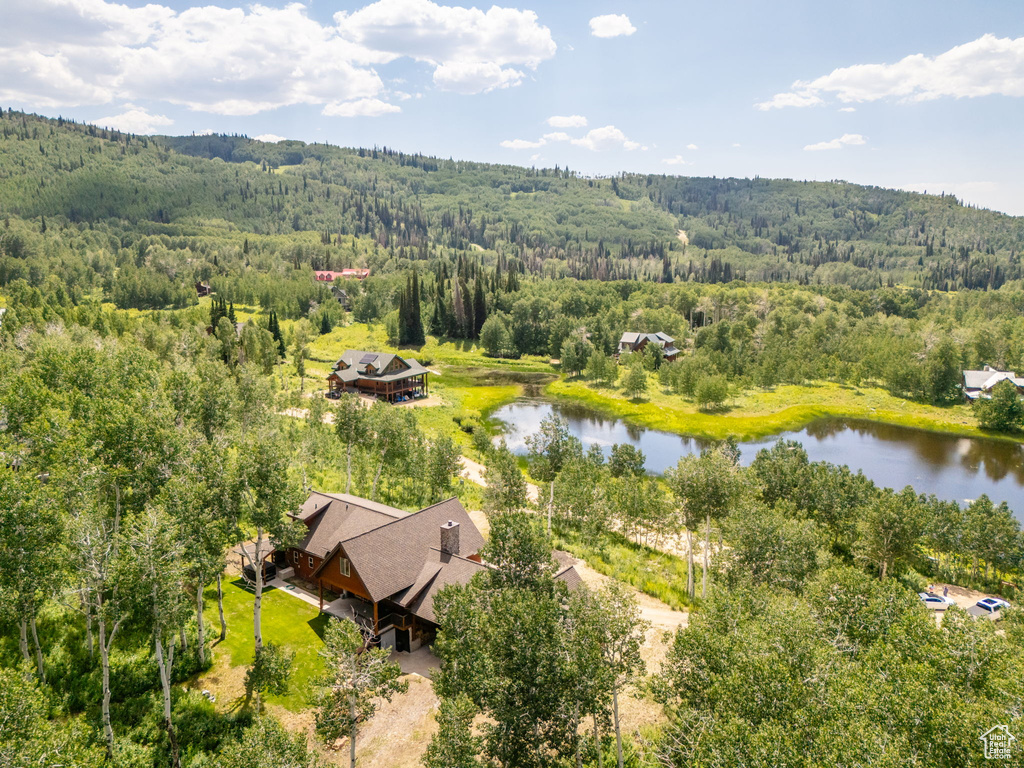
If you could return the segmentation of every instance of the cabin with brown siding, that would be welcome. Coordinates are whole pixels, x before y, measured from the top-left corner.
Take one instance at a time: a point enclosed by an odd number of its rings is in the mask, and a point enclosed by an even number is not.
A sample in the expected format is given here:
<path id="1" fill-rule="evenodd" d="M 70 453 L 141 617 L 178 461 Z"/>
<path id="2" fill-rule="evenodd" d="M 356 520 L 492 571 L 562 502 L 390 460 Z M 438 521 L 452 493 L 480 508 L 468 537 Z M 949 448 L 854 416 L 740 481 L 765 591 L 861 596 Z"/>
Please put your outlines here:
<path id="1" fill-rule="evenodd" d="M 485 541 L 459 501 L 455 497 L 412 514 L 392 507 L 347 494 L 312 492 L 294 517 L 306 525 L 308 533 L 298 545 L 277 554 L 277 563 L 294 569 L 295 575 L 319 588 L 322 610 L 327 609 L 323 593 L 334 592 L 351 607 L 353 598 L 360 602 L 366 626 L 382 645 L 410 651 L 431 640 L 436 627 L 432 598 L 445 583 L 465 583 L 483 566 L 478 553 Z"/>
<path id="2" fill-rule="evenodd" d="M 413 358 L 405 359 L 396 354 L 371 352 L 347 349 L 335 364 L 334 369 L 328 376 L 328 397 L 333 397 L 345 391 L 362 393 L 393 403 L 428 396 L 428 370 Z"/>

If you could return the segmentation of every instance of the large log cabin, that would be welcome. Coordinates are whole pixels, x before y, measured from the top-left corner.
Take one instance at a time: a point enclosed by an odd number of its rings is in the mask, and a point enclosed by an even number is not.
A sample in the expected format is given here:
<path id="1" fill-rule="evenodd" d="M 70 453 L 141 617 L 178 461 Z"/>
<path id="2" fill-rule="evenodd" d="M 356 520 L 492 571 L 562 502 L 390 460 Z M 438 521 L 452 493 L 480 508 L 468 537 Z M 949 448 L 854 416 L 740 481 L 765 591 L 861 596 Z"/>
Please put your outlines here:
<path id="1" fill-rule="evenodd" d="M 428 370 L 414 359 L 405 359 L 395 354 L 370 352 L 355 350 L 347 350 L 336 363 L 332 372 L 327 378 L 330 397 L 344 391 L 357 391 L 393 403 L 428 395 Z"/>
<path id="2" fill-rule="evenodd" d="M 674 339 L 663 332 L 650 333 L 627 332 L 622 334 L 619 342 L 616 356 L 628 353 L 640 353 L 649 343 L 661 348 L 665 360 L 669 362 L 675 361 L 680 351 L 674 345 Z"/>
<path id="3" fill-rule="evenodd" d="M 279 565 L 294 569 L 295 575 L 317 586 L 320 594 L 320 608 L 336 615 L 355 612 L 381 646 L 409 652 L 432 641 L 437 624 L 433 608 L 434 597 L 445 585 L 468 583 L 475 574 L 489 567 L 480 560 L 483 537 L 458 499 L 452 498 L 411 514 L 392 507 L 347 494 L 312 492 L 294 517 L 307 525 L 306 537 L 297 545 L 275 555 Z M 569 566 L 555 577 L 574 589 L 580 583 L 578 574 Z M 325 590 L 341 595 L 336 601 L 324 603 Z"/>

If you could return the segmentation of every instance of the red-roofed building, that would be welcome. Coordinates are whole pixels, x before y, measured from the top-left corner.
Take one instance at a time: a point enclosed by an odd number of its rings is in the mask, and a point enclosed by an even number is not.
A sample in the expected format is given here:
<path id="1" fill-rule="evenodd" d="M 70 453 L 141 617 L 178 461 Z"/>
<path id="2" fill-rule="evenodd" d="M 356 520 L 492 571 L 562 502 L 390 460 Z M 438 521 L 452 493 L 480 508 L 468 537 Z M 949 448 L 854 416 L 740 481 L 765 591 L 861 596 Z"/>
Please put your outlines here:
<path id="1" fill-rule="evenodd" d="M 348 268 L 338 271 L 318 270 L 314 271 L 315 279 L 322 282 L 332 282 L 337 278 L 362 280 L 369 276 L 370 269 Z"/>

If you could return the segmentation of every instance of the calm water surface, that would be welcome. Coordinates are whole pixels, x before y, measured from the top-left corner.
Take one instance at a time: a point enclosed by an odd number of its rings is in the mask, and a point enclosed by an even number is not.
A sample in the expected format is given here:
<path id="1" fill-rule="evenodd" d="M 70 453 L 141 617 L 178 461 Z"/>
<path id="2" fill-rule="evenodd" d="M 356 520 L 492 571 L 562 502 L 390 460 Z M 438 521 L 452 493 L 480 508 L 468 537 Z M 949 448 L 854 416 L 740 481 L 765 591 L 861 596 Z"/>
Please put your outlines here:
<path id="1" fill-rule="evenodd" d="M 959 437 L 863 421 L 821 420 L 801 430 L 741 444 L 741 464 L 750 464 L 759 449 L 770 446 L 782 438 L 801 442 L 811 461 L 825 461 L 859 470 L 878 485 L 899 489 L 911 484 L 917 491 L 963 502 L 987 493 L 996 503 L 1006 501 L 1024 523 L 1024 446 L 1001 441 Z M 526 452 L 525 438 L 538 430 L 541 420 L 554 411 L 567 419 L 571 432 L 587 446 L 598 444 L 608 454 L 613 443 L 630 443 L 644 452 L 648 471 L 659 475 L 684 455 L 698 452 L 708 444 L 700 439 L 637 427 L 598 414 L 588 408 L 534 399 L 522 399 L 498 409 L 493 416 L 505 424 L 504 436 L 510 448 L 519 455 Z"/>

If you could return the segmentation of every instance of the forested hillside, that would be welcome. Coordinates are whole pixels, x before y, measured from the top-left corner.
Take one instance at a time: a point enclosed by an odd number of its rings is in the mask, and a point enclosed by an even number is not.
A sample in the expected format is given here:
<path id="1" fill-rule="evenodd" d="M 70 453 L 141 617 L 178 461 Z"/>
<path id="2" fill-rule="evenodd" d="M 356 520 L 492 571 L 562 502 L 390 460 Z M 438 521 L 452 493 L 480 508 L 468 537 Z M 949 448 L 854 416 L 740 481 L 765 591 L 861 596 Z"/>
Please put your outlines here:
<path id="1" fill-rule="evenodd" d="M 0 120 L 0 207 L 6 215 L 29 220 L 38 232 L 44 225 L 74 224 L 76 230 L 100 224 L 126 247 L 138 245 L 139 237 L 158 234 L 222 237 L 231 232 L 290 237 L 302 232 L 301 248 L 282 255 L 296 267 L 335 268 L 358 261 L 382 270 L 393 260 L 426 261 L 446 252 L 452 261 L 461 253 L 521 273 L 601 279 L 838 283 L 864 288 L 898 284 L 937 289 L 992 288 L 1022 277 L 1020 253 L 1024 248 L 1024 220 L 961 205 L 956 199 L 847 184 L 758 179 L 715 179 L 626 174 L 614 178 L 588 179 L 566 169 L 532 169 L 431 158 L 384 149 L 349 149 L 292 141 L 270 144 L 230 136 L 140 137 L 8 111 Z M 195 242 L 177 242 L 171 251 L 195 248 Z"/>

